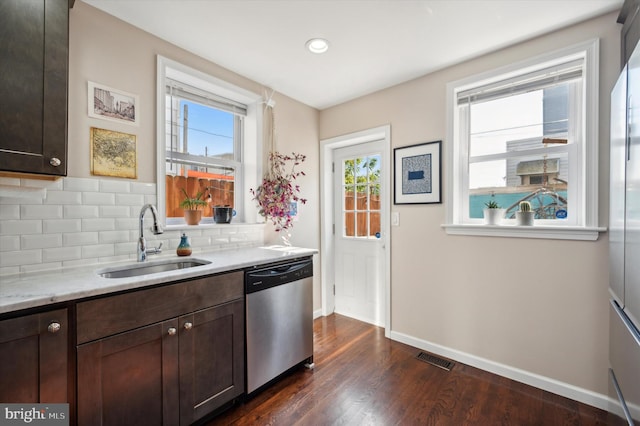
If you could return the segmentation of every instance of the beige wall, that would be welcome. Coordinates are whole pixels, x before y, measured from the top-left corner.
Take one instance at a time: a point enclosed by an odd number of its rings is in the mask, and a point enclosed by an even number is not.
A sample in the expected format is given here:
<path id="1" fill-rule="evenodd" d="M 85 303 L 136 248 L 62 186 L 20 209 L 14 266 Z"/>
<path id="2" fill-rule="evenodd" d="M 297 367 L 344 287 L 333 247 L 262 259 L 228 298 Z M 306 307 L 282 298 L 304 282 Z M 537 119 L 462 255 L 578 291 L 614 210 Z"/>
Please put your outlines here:
<path id="1" fill-rule="evenodd" d="M 391 228 L 391 323 L 392 331 L 451 349 L 603 394 L 607 393 L 608 340 L 607 293 L 608 244 L 607 233 L 601 234 L 597 242 L 589 242 L 447 235 L 441 225 L 445 220 L 446 188 L 451 183 L 444 181 L 444 205 L 391 206 L 400 216 L 400 226 Z M 619 60 L 619 27 L 616 23 L 616 13 L 607 15 L 428 75 L 423 77 L 323 111 L 320 115 L 320 138 L 324 139 L 389 123 L 392 130 L 392 147 L 397 147 L 441 139 L 446 147 L 446 108 L 445 91 L 446 83 L 546 52 L 594 38 L 600 37 L 600 224 L 607 224 L 609 94 L 617 76 Z"/>
<path id="2" fill-rule="evenodd" d="M 445 217 L 444 205 L 391 207 L 401 215 L 401 226 L 392 228 L 392 330 L 410 336 L 601 393 L 607 393 L 607 234 L 602 235 L 597 242 L 587 242 L 448 236 L 441 227 Z M 619 29 L 615 22 L 615 14 L 611 14 L 426 76 L 321 112 L 276 93 L 276 121 L 279 151 L 295 151 L 308 155 L 303 167 L 308 176 L 301 180 L 303 196 L 309 199 L 293 229 L 291 240 L 294 245 L 319 248 L 319 159 L 318 140 L 391 123 L 393 147 L 441 139 L 445 139 L 445 83 L 593 37 L 601 37 L 600 204 L 601 225 L 606 223 L 608 172 L 608 95 L 617 74 Z M 79 1 L 71 11 L 69 115 L 69 176 L 89 177 L 89 127 L 94 126 L 138 134 L 139 182 L 155 182 L 155 64 L 157 53 L 260 94 L 263 86 L 136 29 Z M 87 117 L 87 80 L 140 95 L 140 127 L 119 125 Z M 314 309 L 320 309 L 319 269 L 316 262 Z M 278 242 L 278 236 L 268 232 L 268 241 Z M 557 255 L 543 257 L 543 252 Z"/>
<path id="3" fill-rule="evenodd" d="M 130 133 L 137 135 L 138 165 L 138 182 L 156 182 L 156 56 L 161 55 L 258 94 L 265 94 L 265 87 L 259 83 L 252 81 L 155 37 L 82 2 L 76 2 L 70 14 L 69 126 L 69 163 L 68 174 L 72 177 L 91 177 L 89 160 L 90 154 L 89 131 L 92 126 Z M 294 245 L 319 248 L 318 163 L 318 140 L 319 114 L 317 110 L 277 93 L 272 97 L 276 102 L 277 149 L 286 152 L 296 151 L 308 156 L 302 168 L 308 176 L 300 180 L 303 197 L 310 200 L 308 206 L 302 206 L 298 221 L 294 224 L 291 241 Z M 140 125 L 134 126 L 89 118 L 87 111 L 87 80 L 141 96 L 138 110 Z M 320 309 L 319 268 L 316 268 L 315 287 L 315 309 Z M 269 231 L 271 227 L 267 225 L 266 242 L 279 243 L 280 237 Z"/>

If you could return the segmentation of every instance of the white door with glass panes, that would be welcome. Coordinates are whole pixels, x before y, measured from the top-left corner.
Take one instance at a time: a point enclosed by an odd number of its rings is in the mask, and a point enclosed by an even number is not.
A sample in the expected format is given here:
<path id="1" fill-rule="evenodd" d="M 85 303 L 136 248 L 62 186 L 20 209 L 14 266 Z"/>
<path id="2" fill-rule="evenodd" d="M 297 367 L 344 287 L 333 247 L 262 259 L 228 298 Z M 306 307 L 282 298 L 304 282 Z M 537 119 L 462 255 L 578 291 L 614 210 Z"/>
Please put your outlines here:
<path id="1" fill-rule="evenodd" d="M 382 180 L 382 153 L 385 141 L 376 141 L 351 146 L 334 150 L 335 270 L 335 312 L 347 316 L 379 326 L 385 326 L 384 305 L 384 237 L 381 226 L 382 217 L 386 214 L 381 200 Z"/>

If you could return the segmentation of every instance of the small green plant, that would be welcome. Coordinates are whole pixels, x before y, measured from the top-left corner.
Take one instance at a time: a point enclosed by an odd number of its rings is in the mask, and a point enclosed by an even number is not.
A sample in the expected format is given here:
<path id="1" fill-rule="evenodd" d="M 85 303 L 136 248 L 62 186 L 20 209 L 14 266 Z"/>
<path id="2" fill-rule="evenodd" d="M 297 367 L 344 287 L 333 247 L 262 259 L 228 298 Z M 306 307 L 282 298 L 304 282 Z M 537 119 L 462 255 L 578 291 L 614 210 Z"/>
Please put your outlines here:
<path id="1" fill-rule="evenodd" d="M 198 191 L 195 197 L 190 197 L 184 188 L 180 188 L 185 196 L 185 197 L 180 203 L 180 207 L 186 210 L 197 210 L 206 206 L 207 202 L 201 198 L 203 194 L 201 191 Z"/>
<path id="2" fill-rule="evenodd" d="M 495 201 L 491 200 L 493 201 L 486 202 L 485 205 L 488 209 L 498 209 L 500 208 L 499 204 Z"/>
<path id="3" fill-rule="evenodd" d="M 531 210 L 531 206 L 530 202 L 526 201 L 521 201 L 519 204 L 519 211 L 524 212 L 530 212 Z"/>

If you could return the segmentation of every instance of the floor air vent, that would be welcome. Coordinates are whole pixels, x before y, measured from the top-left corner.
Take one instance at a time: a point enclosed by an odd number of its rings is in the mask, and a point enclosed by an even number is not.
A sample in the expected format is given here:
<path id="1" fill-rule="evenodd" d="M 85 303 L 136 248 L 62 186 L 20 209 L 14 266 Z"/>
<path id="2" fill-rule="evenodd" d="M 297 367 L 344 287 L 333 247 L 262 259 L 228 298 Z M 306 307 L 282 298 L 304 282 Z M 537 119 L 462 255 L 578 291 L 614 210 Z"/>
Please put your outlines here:
<path id="1" fill-rule="evenodd" d="M 447 360 L 425 352 L 420 352 L 417 356 L 417 358 L 423 361 L 443 369 L 447 371 L 451 370 L 455 364 L 452 362 Z"/>

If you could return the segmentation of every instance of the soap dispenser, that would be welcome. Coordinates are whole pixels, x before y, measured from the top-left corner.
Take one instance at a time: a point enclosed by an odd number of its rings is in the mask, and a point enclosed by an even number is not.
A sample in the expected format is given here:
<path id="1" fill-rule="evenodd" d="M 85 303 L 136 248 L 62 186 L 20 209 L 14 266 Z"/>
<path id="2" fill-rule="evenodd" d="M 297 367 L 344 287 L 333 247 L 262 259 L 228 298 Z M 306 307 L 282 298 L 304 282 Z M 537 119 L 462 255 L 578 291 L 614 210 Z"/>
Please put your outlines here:
<path id="1" fill-rule="evenodd" d="M 177 248 L 176 252 L 178 256 L 188 256 L 192 254 L 192 251 L 188 238 L 184 232 L 181 237 L 179 245 Z"/>

